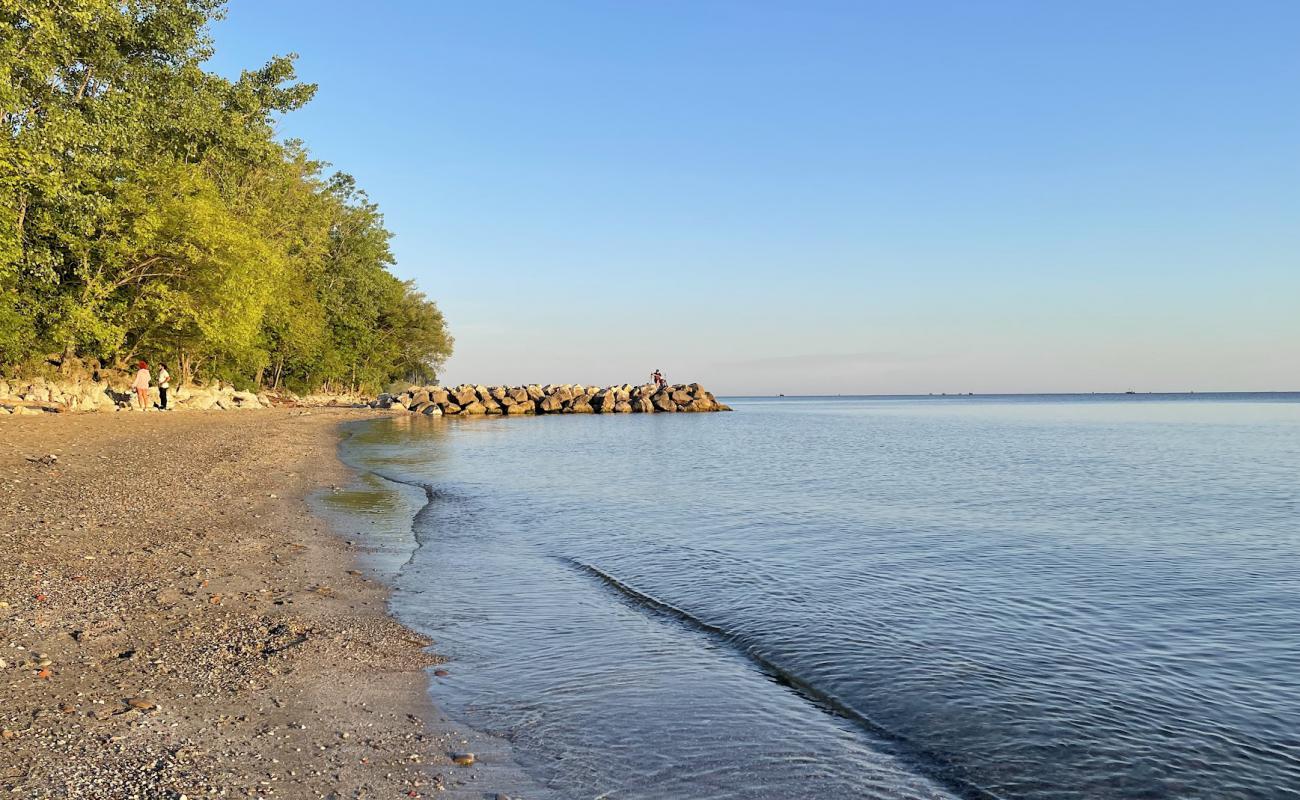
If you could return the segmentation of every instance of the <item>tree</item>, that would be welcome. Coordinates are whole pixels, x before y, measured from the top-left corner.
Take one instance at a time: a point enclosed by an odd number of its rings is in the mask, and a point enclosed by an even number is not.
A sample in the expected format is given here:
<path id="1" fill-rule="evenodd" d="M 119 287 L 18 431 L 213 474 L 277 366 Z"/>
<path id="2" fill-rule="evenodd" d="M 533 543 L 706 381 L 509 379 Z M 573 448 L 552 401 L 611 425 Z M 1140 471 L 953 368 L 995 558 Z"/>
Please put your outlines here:
<path id="1" fill-rule="evenodd" d="M 0 107 L 5 123 L 0 152 L 0 364 L 14 365 L 49 350 L 121 364 L 142 353 L 166 354 L 180 359 L 183 379 L 196 370 L 227 380 L 375 388 L 404 375 L 430 375 L 450 352 L 451 341 L 438 308 L 387 270 L 394 263 L 381 213 L 346 174 L 323 178 L 324 165 L 310 159 L 302 143 L 276 140 L 273 120 L 308 103 L 316 87 L 296 82 L 292 56 L 278 57 L 232 81 L 202 70 L 212 50 L 206 26 L 222 12 L 219 0 L 71 0 L 58 6 L 24 0 L 0 0 Z"/>

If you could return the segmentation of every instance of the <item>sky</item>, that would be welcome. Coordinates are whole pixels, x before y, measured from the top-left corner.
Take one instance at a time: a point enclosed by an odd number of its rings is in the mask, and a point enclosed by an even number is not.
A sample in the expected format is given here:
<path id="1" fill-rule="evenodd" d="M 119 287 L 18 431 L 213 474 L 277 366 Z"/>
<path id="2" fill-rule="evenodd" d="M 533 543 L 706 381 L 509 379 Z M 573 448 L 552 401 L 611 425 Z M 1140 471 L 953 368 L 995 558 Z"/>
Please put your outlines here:
<path id="1" fill-rule="evenodd" d="M 355 176 L 385 213 L 401 278 L 413 280 L 444 311 L 457 345 L 441 377 L 446 383 L 641 383 L 657 367 L 673 382 L 699 381 L 720 394 L 1300 390 L 1300 3 L 1167 0 L 1066 2 L 835 0 L 492 0 L 433 1 L 231 0 L 226 19 L 214 26 L 214 71 L 233 76 L 278 54 L 298 53 L 299 79 L 320 85 L 313 103 L 279 121 L 282 136 L 304 139 L 314 155 Z"/>

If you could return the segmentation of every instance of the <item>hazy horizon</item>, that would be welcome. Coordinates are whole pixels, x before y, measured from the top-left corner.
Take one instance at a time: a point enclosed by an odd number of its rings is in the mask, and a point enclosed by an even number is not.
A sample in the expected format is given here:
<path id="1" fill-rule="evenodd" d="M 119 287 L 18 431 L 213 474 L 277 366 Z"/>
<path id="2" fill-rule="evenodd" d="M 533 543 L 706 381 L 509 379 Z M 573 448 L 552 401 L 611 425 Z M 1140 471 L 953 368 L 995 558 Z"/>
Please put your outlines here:
<path id="1" fill-rule="evenodd" d="M 300 79 L 321 84 L 316 100 L 283 122 L 282 135 L 307 139 L 315 155 L 352 174 L 386 213 L 400 276 L 414 280 L 443 309 L 458 345 L 442 376 L 448 383 L 639 382 L 659 367 L 670 380 L 702 382 L 719 394 L 875 394 L 1289 390 L 1300 384 L 1300 112 L 1293 101 L 1300 82 L 1300 6 L 1270 1 L 1236 9 L 1213 3 L 866 3 L 858 2 L 467 4 L 382 3 L 358 14 L 350 3 L 233 0 L 216 36 L 215 68 L 226 75 L 296 50 Z"/>

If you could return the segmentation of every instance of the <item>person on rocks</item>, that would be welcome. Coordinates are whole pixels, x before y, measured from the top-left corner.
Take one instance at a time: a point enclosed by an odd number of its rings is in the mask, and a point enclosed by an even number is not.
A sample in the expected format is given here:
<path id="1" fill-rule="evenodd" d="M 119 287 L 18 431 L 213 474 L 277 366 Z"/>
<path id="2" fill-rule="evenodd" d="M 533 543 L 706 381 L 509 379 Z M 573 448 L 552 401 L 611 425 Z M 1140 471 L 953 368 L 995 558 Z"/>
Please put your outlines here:
<path id="1" fill-rule="evenodd" d="M 167 395 L 170 385 L 170 375 L 164 363 L 160 363 L 157 378 L 157 383 L 159 390 L 160 401 L 158 405 L 159 409 L 164 411 L 168 410 L 168 400 Z"/>
<path id="2" fill-rule="evenodd" d="M 148 399 L 149 388 L 151 381 L 151 375 L 146 361 L 142 360 L 138 362 L 138 369 L 131 387 L 135 392 L 141 412 L 147 410 L 149 404 Z"/>
<path id="3" fill-rule="evenodd" d="M 664 386 L 666 382 L 660 370 L 656 369 L 652 374 L 652 381 L 655 385 L 660 387 Z"/>

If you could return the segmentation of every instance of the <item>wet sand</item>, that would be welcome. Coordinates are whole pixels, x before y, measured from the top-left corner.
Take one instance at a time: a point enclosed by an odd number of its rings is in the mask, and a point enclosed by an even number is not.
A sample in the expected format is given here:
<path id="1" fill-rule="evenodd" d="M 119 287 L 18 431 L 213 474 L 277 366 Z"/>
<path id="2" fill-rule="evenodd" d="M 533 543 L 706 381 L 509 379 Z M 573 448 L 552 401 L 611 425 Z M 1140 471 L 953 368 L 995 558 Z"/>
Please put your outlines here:
<path id="1" fill-rule="evenodd" d="M 307 499 L 315 490 L 346 485 L 353 476 L 335 457 L 341 422 L 374 416 L 369 410 L 276 409 L 244 412 L 54 415 L 0 419 L 0 796 L 20 797 L 134 798 L 229 797 L 518 797 L 523 780 L 513 767 L 482 756 L 470 767 L 453 764 L 453 756 L 484 742 L 440 716 L 427 697 L 428 669 L 437 662 L 426 640 L 386 615 L 387 587 L 355 564 L 364 542 L 349 542 L 309 512 Z"/>

